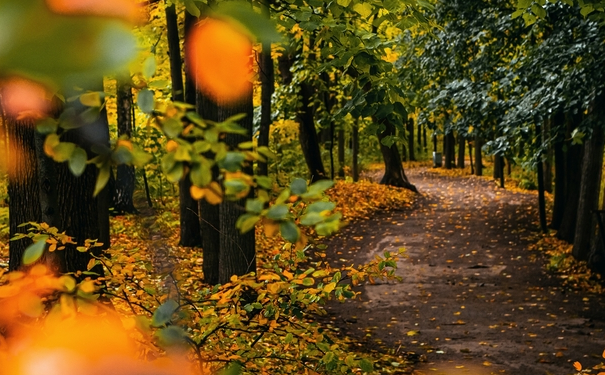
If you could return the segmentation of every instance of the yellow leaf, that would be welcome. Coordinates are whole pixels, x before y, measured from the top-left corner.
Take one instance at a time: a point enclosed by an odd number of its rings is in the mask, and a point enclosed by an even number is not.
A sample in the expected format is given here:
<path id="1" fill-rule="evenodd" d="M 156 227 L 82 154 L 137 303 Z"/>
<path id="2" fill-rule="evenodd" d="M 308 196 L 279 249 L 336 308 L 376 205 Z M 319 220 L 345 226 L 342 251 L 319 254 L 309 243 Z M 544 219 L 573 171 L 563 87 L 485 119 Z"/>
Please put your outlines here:
<path id="1" fill-rule="evenodd" d="M 209 185 L 205 194 L 205 198 L 207 202 L 214 205 L 219 204 L 222 202 L 222 190 L 219 184 L 215 181 L 214 181 L 209 184 Z"/>
<path id="2" fill-rule="evenodd" d="M 278 294 L 280 292 L 281 288 L 279 284 L 277 283 L 267 284 L 267 289 L 270 293 L 274 294 Z"/>
<path id="3" fill-rule="evenodd" d="M 94 292 L 95 289 L 94 282 L 90 280 L 89 280 L 82 282 L 79 287 L 80 290 L 85 293 L 90 293 Z"/>
<path id="4" fill-rule="evenodd" d="M 274 221 L 269 219 L 265 219 L 264 221 L 263 219 L 263 226 L 264 232 L 266 237 L 272 237 L 276 235 L 279 231 L 279 225 L 278 223 Z"/>
<path id="5" fill-rule="evenodd" d="M 292 280 L 293 276 L 294 275 L 290 272 L 286 270 L 285 270 L 282 272 L 284 276 L 286 276 L 288 280 Z"/>
<path id="6" fill-rule="evenodd" d="M 278 275 L 274 274 L 264 274 L 259 277 L 259 281 L 272 280 L 280 280 L 280 278 Z"/>
<path id="7" fill-rule="evenodd" d="M 336 284 L 335 282 L 332 282 L 328 284 L 323 288 L 323 291 L 328 293 L 332 292 L 335 288 Z"/>
<path id="8" fill-rule="evenodd" d="M 207 189 L 196 187 L 198 186 L 192 185 L 190 188 L 190 193 L 191 197 L 195 200 L 199 200 L 203 198 L 205 194 Z"/>
<path id="9" fill-rule="evenodd" d="M 407 336 L 414 336 L 419 334 L 419 331 L 411 330 L 407 332 Z"/>
<path id="10" fill-rule="evenodd" d="M 173 140 L 169 140 L 167 143 L 166 148 L 168 152 L 172 152 L 176 150 L 178 148 L 178 144 L 177 142 Z"/>

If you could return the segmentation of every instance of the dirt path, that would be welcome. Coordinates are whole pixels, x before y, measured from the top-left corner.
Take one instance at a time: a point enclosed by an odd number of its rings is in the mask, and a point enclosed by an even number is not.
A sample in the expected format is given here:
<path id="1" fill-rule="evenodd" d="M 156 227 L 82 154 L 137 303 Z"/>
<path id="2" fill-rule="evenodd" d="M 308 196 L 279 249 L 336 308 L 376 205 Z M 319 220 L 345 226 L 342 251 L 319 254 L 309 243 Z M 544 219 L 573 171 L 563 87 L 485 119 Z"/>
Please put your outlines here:
<path id="1" fill-rule="evenodd" d="M 550 374 L 554 375 L 575 373 L 572 364 L 577 359 L 586 366 L 599 364 L 605 344 L 605 296 L 598 296 L 565 289 L 556 277 L 546 271 L 541 253 L 527 250 L 529 234 L 535 227 L 537 197 L 533 195 L 512 193 L 482 179 L 444 177 L 419 169 L 411 172 L 409 178 L 423 194 L 410 210 L 377 214 L 372 219 L 351 225 L 328 244 L 334 265 L 365 262 L 386 250 L 396 250 L 404 246 L 409 257 L 402 262 L 397 272 L 403 279 L 402 283 L 367 284 L 359 288 L 362 293 L 361 299 L 327 306 L 334 324 L 344 333 L 364 342 L 371 348 L 381 345 L 394 353 L 415 353 L 422 361 L 415 366 L 416 374 Z"/>

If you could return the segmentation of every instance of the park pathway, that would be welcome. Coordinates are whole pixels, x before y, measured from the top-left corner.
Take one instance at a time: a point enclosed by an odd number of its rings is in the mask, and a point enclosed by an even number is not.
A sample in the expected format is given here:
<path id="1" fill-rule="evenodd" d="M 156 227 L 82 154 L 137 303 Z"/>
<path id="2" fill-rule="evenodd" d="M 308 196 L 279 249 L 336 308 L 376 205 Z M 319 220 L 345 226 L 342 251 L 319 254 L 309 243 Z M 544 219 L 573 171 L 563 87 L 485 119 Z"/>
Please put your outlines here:
<path id="1" fill-rule="evenodd" d="M 600 363 L 605 343 L 605 296 L 571 290 L 562 286 L 559 277 L 546 271 L 543 253 L 528 250 L 529 238 L 536 229 L 537 195 L 510 192 L 496 187 L 494 183 L 474 177 L 457 178 L 438 175 L 426 169 L 410 170 L 409 177 L 422 194 L 411 208 L 377 214 L 369 220 L 354 223 L 344 229 L 343 233 L 329 242 L 329 257 L 334 265 L 366 262 L 386 250 L 394 251 L 404 246 L 409 257 L 401 262 L 397 274 L 403 278 L 403 283 L 387 283 L 367 284 L 360 287 L 361 298 L 343 303 L 331 303 L 326 307 L 333 323 L 341 332 L 358 340 L 371 350 L 380 347 L 393 353 L 406 355 L 421 360 L 414 367 L 414 374 L 506 374 L 531 375 L 544 374 L 561 375 L 574 373 L 572 362 L 579 361 L 586 367 Z"/>

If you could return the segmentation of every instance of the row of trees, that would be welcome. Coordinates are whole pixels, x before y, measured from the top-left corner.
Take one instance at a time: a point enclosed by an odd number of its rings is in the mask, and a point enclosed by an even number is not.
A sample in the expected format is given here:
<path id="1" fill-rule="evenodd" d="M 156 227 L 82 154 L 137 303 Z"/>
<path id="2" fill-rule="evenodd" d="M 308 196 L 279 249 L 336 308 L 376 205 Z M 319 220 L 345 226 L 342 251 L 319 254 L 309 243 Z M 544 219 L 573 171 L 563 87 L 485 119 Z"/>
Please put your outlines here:
<path id="1" fill-rule="evenodd" d="M 554 207 L 549 226 L 557 231 L 558 237 L 574 244 L 573 256 L 590 263 L 603 272 L 603 251 L 598 239 L 595 212 L 599 206 L 603 152 L 603 91 L 605 80 L 601 67 L 603 62 L 603 31 L 594 20 L 583 17 L 592 11 L 592 4 L 577 8 L 573 4 L 520 1 L 516 3 L 474 1 L 437 2 L 435 18 L 444 27 L 433 34 L 406 32 L 401 38 L 402 57 L 399 62 L 402 82 L 419 93 L 414 103 L 421 111 L 419 121 L 444 135 L 446 163 L 453 159 L 454 135 L 458 136 L 459 150 L 464 150 L 465 140 L 474 141 L 475 151 L 475 174 L 481 175 L 481 149 L 495 155 L 494 177 L 503 176 L 504 159 L 521 164 L 528 169 L 537 171 L 540 196 L 541 226 L 546 231 L 547 222 L 544 206 L 544 190 L 550 191 L 554 168 Z"/>

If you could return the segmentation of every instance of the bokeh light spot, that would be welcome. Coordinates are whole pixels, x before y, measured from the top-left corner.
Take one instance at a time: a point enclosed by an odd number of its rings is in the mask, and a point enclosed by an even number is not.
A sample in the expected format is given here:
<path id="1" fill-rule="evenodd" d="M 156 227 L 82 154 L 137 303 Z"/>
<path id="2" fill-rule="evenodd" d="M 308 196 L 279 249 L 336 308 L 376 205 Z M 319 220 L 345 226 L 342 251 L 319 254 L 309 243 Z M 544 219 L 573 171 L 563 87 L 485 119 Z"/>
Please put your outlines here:
<path id="1" fill-rule="evenodd" d="M 249 38 L 230 23 L 222 20 L 212 19 L 207 19 L 193 28 L 187 39 L 186 52 L 187 66 L 200 90 L 218 102 L 233 102 L 239 99 L 251 88 L 252 68 L 252 44 Z"/>

